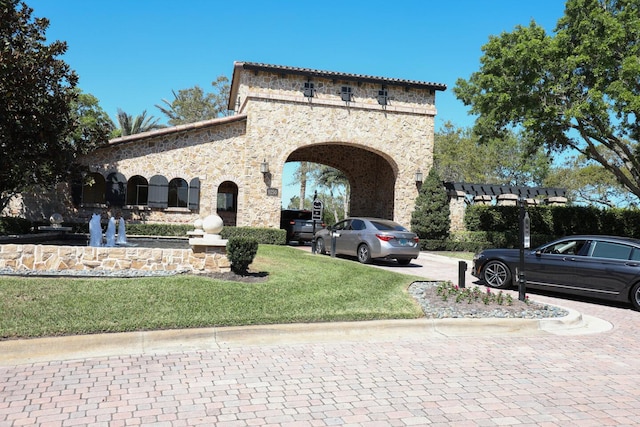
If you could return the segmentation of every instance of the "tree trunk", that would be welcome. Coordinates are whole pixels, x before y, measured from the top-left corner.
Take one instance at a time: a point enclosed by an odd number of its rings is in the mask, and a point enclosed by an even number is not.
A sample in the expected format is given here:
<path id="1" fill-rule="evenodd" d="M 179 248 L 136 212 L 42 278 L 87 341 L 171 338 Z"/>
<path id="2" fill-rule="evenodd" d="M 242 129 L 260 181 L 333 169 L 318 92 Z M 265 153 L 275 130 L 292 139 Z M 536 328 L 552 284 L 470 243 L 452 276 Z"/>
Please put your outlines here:
<path id="1" fill-rule="evenodd" d="M 300 182 L 299 205 L 299 209 L 304 209 L 304 205 L 306 194 L 306 188 L 307 178 L 308 166 L 307 162 L 300 162 Z"/>

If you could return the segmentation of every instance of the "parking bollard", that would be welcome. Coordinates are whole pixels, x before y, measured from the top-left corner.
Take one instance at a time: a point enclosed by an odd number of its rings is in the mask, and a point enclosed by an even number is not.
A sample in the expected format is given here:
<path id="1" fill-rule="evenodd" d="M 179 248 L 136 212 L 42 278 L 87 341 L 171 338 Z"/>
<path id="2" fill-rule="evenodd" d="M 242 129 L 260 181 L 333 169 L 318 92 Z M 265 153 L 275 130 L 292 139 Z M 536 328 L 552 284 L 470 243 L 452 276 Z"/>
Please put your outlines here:
<path id="1" fill-rule="evenodd" d="M 459 261 L 458 267 L 458 280 L 459 288 L 465 288 L 465 281 L 466 277 L 465 273 L 467 268 L 467 263 L 464 261 Z"/>

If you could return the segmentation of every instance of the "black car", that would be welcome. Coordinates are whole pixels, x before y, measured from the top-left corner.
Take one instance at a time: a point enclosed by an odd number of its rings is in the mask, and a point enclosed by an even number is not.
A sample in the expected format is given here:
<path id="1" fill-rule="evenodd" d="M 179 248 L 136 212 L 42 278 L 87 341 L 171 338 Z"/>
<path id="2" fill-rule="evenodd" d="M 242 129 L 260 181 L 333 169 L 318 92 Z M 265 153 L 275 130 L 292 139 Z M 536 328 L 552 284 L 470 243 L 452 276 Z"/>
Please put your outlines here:
<path id="1" fill-rule="evenodd" d="M 281 215 L 280 228 L 286 230 L 286 242 L 296 241 L 299 243 L 309 242 L 313 239 L 315 228 L 320 228 L 325 225 L 317 222 L 315 226 L 312 217 L 312 211 L 308 210 L 300 210 L 290 209 L 288 210 L 282 210 Z"/>
<path id="2" fill-rule="evenodd" d="M 550 291 L 624 302 L 631 302 L 636 310 L 640 310 L 640 240 L 621 237 L 593 235 L 578 235 L 558 239 L 532 250 L 524 250 L 524 268 L 526 287 Z M 488 285 L 497 288 L 507 288 L 516 284 L 516 274 L 520 258 L 518 249 L 486 249 L 474 257 L 472 274 Z"/>

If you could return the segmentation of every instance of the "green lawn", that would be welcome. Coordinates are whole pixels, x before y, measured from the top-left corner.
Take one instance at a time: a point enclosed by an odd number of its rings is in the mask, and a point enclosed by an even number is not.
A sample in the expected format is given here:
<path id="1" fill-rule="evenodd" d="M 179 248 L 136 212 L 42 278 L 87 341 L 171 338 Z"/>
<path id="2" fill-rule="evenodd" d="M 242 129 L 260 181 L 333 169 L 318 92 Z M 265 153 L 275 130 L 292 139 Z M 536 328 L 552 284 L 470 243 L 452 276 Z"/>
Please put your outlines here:
<path id="1" fill-rule="evenodd" d="M 410 283 L 421 278 L 386 271 L 361 265 L 355 261 L 310 254 L 291 247 L 261 245 L 250 272 L 267 272 L 269 279 L 260 283 L 227 282 L 189 275 L 167 277 L 123 279 L 83 278 L 0 277 L 0 339 L 145 330 L 237 325 L 414 318 L 422 317 L 422 310 L 406 291 Z"/>

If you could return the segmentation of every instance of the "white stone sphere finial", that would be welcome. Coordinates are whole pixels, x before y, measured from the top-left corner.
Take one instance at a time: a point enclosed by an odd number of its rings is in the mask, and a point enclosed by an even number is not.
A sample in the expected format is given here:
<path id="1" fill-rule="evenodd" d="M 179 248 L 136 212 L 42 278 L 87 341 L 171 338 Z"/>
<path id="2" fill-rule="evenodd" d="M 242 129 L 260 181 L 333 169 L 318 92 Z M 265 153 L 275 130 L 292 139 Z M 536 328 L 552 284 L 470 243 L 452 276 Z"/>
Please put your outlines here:
<path id="1" fill-rule="evenodd" d="M 222 231 L 223 227 L 223 220 L 218 214 L 213 214 L 208 216 L 203 220 L 202 224 L 202 228 L 206 234 L 218 234 Z"/>
<path id="2" fill-rule="evenodd" d="M 63 218 L 61 214 L 57 213 L 53 213 L 50 217 L 49 219 L 51 226 L 56 227 L 60 227 L 63 222 Z"/>

